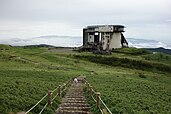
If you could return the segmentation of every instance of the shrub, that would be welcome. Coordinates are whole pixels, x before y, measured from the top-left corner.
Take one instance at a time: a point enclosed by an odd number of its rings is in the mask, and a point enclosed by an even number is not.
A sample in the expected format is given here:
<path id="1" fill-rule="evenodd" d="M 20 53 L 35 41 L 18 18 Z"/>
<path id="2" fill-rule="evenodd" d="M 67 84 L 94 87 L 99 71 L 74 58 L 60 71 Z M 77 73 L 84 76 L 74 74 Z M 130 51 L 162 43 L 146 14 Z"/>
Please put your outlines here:
<path id="1" fill-rule="evenodd" d="M 78 59 L 82 59 L 91 61 L 92 62 L 103 64 L 104 64 L 112 66 L 120 66 L 130 68 L 132 68 L 144 70 L 150 70 L 151 72 L 151 69 L 154 69 L 167 72 L 171 72 L 171 68 L 170 66 L 165 64 L 152 62 L 148 61 L 139 60 L 135 59 L 124 58 L 112 57 L 99 56 L 87 55 L 75 55 L 74 57 Z"/>
<path id="2" fill-rule="evenodd" d="M 146 78 L 146 77 L 143 73 L 139 73 L 139 77 L 142 78 Z"/>
<path id="3" fill-rule="evenodd" d="M 145 54 L 143 55 L 147 54 L 151 54 L 152 52 L 148 50 L 143 49 L 139 49 L 131 47 L 132 48 L 122 48 L 113 50 L 113 52 L 122 53 L 134 55 L 140 55 Z"/>

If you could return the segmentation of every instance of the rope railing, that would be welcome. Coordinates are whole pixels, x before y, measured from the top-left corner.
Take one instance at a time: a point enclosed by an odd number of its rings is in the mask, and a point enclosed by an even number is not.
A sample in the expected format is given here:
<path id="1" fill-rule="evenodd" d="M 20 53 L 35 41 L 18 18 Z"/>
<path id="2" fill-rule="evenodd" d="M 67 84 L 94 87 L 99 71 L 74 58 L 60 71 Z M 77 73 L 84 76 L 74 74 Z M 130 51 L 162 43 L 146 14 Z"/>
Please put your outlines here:
<path id="1" fill-rule="evenodd" d="M 46 107 L 47 107 L 48 103 L 47 102 L 39 113 L 40 114 L 43 112 Z"/>
<path id="2" fill-rule="evenodd" d="M 101 98 L 100 96 L 99 99 L 103 105 L 110 114 L 112 114 L 112 113 L 108 107 L 106 105 Z"/>
<path id="3" fill-rule="evenodd" d="M 35 105 L 26 112 L 24 113 L 27 114 L 33 109 L 41 102 L 46 98 L 48 94 L 47 94 L 43 97 L 42 98 L 42 99 L 38 101 Z"/>
<path id="4" fill-rule="evenodd" d="M 39 104 L 46 98 L 48 98 L 48 100 L 46 104 L 44 106 L 39 113 L 40 114 L 44 111 L 47 106 L 51 107 L 53 103 L 53 102 L 57 96 L 61 97 L 62 95 L 62 93 L 64 93 L 70 85 L 71 84 L 71 80 L 70 80 L 66 82 L 61 85 L 58 86 L 58 87 L 51 91 L 52 90 L 48 90 L 48 93 L 43 96 L 36 104 L 27 111 L 24 113 L 27 114 L 30 112 Z M 55 91 L 56 91 L 56 95 L 52 98 L 52 96 Z"/>
<path id="5" fill-rule="evenodd" d="M 112 114 L 112 112 L 110 110 L 101 98 L 100 96 L 100 92 L 96 92 L 87 80 L 84 80 L 85 83 L 88 91 L 90 95 L 95 102 L 96 103 L 96 107 L 100 110 L 101 114 Z"/>

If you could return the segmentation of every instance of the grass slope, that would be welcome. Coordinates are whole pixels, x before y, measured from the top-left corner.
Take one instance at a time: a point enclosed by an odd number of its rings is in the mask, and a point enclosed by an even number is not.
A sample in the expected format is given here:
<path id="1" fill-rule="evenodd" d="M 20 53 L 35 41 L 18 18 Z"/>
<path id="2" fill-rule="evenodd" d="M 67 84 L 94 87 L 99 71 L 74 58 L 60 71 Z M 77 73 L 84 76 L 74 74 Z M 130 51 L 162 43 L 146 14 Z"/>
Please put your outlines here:
<path id="1" fill-rule="evenodd" d="M 110 63 L 113 63 L 112 59 L 109 64 L 106 64 L 88 59 L 77 58 L 74 56 L 90 56 L 95 59 L 99 59 L 98 57 L 90 53 L 64 52 L 59 51 L 53 52 L 49 52 L 47 48 L 35 47 L 30 48 L 28 47 L 23 48 L 21 47 L 12 47 L 4 45 L 0 45 L 0 92 L 1 90 L 0 99 L 0 114 L 8 114 L 12 112 L 26 111 L 36 103 L 40 99 L 45 95 L 48 89 L 53 89 L 60 84 L 65 81 L 78 75 L 86 75 L 89 82 L 93 85 L 95 89 L 101 93 L 102 98 L 107 105 L 113 113 L 122 113 L 126 114 L 141 113 L 161 113 L 165 114 L 171 112 L 171 73 L 168 71 L 158 69 L 152 64 L 160 64 L 166 66 L 170 69 L 171 63 L 170 64 L 171 58 L 169 55 L 165 55 L 161 53 L 156 53 L 160 56 L 156 59 L 155 55 L 148 51 L 144 51 L 140 49 L 124 49 L 116 50 L 112 55 L 106 56 L 102 56 L 105 61 L 111 58 L 116 58 L 120 64 L 116 65 L 110 65 Z M 123 63 L 119 61 L 125 58 L 129 61 L 134 60 L 143 62 L 148 63 L 153 65 L 149 68 L 145 66 L 142 66 L 143 69 L 133 67 L 135 66 L 129 67 L 130 63 L 131 62 Z M 53 112 L 57 107 L 60 102 L 59 97 L 55 102 L 53 108 L 47 108 L 44 112 L 49 114 Z M 34 114 L 38 113 L 46 102 L 47 101 L 43 101 L 36 109 L 31 112 Z M 162 57 L 159 55 L 162 54 Z"/>

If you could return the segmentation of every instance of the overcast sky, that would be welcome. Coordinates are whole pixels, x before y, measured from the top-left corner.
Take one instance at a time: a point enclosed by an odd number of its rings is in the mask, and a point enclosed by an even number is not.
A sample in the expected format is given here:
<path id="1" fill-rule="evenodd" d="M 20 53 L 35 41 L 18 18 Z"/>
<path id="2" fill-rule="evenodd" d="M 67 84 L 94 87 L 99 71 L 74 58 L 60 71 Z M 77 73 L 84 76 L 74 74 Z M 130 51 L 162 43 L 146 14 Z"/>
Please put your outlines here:
<path id="1" fill-rule="evenodd" d="M 88 25 L 105 24 L 121 24 L 126 26 L 125 36 L 128 37 L 158 40 L 171 45 L 171 0 L 0 0 L 0 40 L 11 38 L 22 38 L 22 39 L 41 36 L 46 35 L 59 35 L 82 36 L 82 28 Z"/>

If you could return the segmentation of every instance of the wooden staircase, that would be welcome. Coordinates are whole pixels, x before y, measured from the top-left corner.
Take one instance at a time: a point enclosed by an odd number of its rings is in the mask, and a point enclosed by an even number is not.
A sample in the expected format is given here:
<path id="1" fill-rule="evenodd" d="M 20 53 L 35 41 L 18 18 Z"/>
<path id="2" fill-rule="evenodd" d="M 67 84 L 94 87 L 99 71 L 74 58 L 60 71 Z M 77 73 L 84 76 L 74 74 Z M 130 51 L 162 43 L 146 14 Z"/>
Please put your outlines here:
<path id="1" fill-rule="evenodd" d="M 87 102 L 85 96 L 84 98 L 83 89 L 83 83 L 82 85 L 83 80 L 80 79 L 82 78 L 80 78 L 77 84 L 72 84 L 70 88 L 65 96 L 62 100 L 62 102 L 59 107 L 56 111 L 56 114 L 93 114 L 90 111 L 90 106 Z"/>

